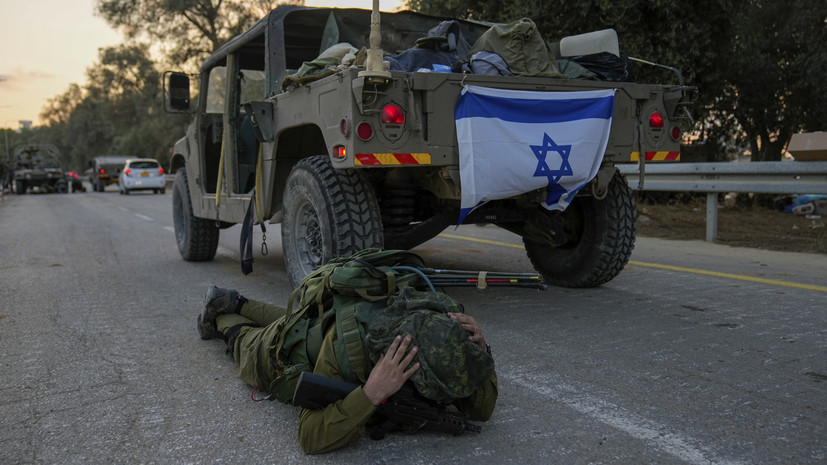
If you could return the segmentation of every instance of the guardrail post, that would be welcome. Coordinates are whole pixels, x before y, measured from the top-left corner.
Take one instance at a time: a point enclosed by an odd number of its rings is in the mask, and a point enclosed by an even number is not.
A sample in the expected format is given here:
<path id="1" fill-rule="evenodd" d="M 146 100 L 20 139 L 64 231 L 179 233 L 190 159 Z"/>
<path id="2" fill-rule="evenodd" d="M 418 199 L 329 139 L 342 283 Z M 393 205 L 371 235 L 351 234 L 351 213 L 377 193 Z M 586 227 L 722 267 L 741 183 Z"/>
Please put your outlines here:
<path id="1" fill-rule="evenodd" d="M 714 192 L 707 192 L 706 221 L 706 242 L 714 242 L 717 237 L 718 213 L 718 199 L 717 201 L 718 194 Z"/>

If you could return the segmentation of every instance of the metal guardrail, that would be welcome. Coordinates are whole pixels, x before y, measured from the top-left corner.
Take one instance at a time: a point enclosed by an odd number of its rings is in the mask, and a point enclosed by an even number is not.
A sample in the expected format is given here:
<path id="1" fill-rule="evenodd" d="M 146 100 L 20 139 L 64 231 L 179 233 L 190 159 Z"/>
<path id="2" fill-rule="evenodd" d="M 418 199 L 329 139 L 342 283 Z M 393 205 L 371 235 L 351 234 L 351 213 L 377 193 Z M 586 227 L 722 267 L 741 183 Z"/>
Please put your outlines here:
<path id="1" fill-rule="evenodd" d="M 645 164 L 642 185 L 639 174 L 639 166 L 628 164 L 618 165 L 619 171 L 626 177 L 630 187 L 634 190 L 680 192 L 707 192 L 706 225 L 706 241 L 713 242 L 717 236 L 717 194 L 730 192 L 780 194 L 827 194 L 827 162 L 816 162 L 759 162 L 679 163 Z"/>

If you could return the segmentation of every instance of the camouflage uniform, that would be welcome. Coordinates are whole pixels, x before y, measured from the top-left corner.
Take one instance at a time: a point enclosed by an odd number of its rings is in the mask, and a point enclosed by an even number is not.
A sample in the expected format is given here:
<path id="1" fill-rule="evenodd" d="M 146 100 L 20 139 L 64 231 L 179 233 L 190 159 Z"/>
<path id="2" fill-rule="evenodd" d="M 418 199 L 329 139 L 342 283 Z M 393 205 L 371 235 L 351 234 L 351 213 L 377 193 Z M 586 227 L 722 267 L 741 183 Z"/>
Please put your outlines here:
<path id="1" fill-rule="evenodd" d="M 237 335 L 232 342 L 232 355 L 239 367 L 239 377 L 251 386 L 269 386 L 277 375 L 269 356 L 276 347 L 278 322 L 287 314 L 285 308 L 249 299 L 241 308 L 240 313 L 219 315 L 216 320 L 219 331 L 228 336 L 237 329 Z M 376 409 L 360 387 L 343 399 L 320 410 L 302 409 L 299 427 L 299 441 L 304 452 L 310 454 L 322 453 L 342 447 L 361 438 Z M 498 393 L 497 379 L 492 359 L 488 379 L 480 380 L 478 389 L 452 403 L 474 421 L 487 421 L 493 413 Z M 314 373 L 332 378 L 353 382 L 343 376 L 334 351 L 334 342 L 337 337 L 335 325 L 325 335 L 318 358 L 315 362 Z M 479 357 L 485 351 L 470 349 L 464 357 Z M 390 343 L 379 342 L 379 336 L 373 342 L 376 347 L 383 345 L 378 351 L 385 351 Z M 430 347 L 420 345 L 422 341 L 417 343 L 423 353 Z M 449 389 L 460 389 L 448 383 L 442 383 Z M 372 350 L 371 359 L 375 358 Z"/>

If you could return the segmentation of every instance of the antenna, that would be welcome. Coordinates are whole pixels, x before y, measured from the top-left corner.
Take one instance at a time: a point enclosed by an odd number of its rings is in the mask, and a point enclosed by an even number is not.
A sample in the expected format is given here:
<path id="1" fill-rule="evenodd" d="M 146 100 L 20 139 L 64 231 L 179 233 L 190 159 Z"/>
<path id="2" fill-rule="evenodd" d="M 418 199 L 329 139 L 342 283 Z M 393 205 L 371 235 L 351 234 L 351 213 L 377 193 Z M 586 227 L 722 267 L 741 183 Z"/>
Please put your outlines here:
<path id="1" fill-rule="evenodd" d="M 383 61 L 383 52 L 381 48 L 381 24 L 379 9 L 379 0 L 373 0 L 373 7 L 371 15 L 371 26 L 369 38 L 369 43 L 370 47 L 367 52 L 366 69 L 358 74 L 359 77 L 364 77 L 373 82 L 380 83 L 390 78 L 391 74 L 388 70 L 388 63 Z"/>

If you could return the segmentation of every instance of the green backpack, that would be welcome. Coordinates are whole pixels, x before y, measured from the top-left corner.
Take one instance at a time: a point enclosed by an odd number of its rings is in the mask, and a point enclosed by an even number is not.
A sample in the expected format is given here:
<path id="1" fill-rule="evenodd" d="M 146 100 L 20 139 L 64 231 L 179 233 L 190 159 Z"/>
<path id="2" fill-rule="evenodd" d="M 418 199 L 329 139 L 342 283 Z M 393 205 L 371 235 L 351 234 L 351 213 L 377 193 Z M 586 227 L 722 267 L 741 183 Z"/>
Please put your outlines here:
<path id="1" fill-rule="evenodd" d="M 445 402 L 469 395 L 493 373 L 493 360 L 486 352 L 470 342 L 457 351 L 457 340 L 468 340 L 461 326 L 446 316 L 446 312 L 463 312 L 462 306 L 444 293 L 416 291 L 415 287 L 425 285 L 424 262 L 416 253 L 400 250 L 365 249 L 349 257 L 336 258 L 304 278 L 299 288 L 292 293 L 288 305 L 288 313 L 282 322 L 273 358 L 279 375 L 269 387 L 270 398 L 290 404 L 300 373 L 313 370 L 324 338 L 333 324 L 337 333 L 334 349 L 340 369 L 346 381 L 362 384 L 366 381 L 371 369 L 395 335 L 404 332 L 417 338 L 415 328 L 426 328 L 427 333 L 418 339 L 440 339 L 424 341 L 431 351 L 420 351 L 419 357 L 426 354 L 434 355 L 432 363 L 422 358 L 422 368 L 411 378 L 420 393 L 436 401 Z M 454 383 L 452 377 L 445 383 L 443 349 L 453 354 L 450 360 L 474 366 L 471 380 L 466 373 Z"/>

